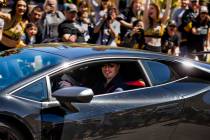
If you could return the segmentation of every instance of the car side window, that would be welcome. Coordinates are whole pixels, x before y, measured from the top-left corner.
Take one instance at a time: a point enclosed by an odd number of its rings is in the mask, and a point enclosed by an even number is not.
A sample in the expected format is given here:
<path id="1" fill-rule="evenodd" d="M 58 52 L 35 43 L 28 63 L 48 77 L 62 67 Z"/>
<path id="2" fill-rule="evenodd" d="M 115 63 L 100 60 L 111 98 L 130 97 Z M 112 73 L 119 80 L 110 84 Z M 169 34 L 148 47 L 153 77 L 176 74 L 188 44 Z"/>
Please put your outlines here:
<path id="1" fill-rule="evenodd" d="M 157 85 L 172 81 L 174 76 L 174 74 L 170 67 L 167 65 L 163 63 L 157 61 L 153 61 L 143 60 L 142 63 L 143 64 L 148 75 L 153 85 Z"/>
<path id="2" fill-rule="evenodd" d="M 123 90 L 129 90 L 138 88 L 142 88 L 146 86 L 149 86 L 147 81 L 145 80 L 145 76 L 143 71 L 137 61 L 114 61 L 106 60 L 108 61 L 95 62 L 87 64 L 81 65 L 76 66 L 70 69 L 63 71 L 60 72 L 54 75 L 50 78 L 52 85 L 52 92 L 53 92 L 63 87 L 68 86 L 81 86 L 85 87 L 90 88 L 93 90 L 95 95 L 113 92 L 109 90 L 113 87 L 113 89 L 118 86 L 123 87 Z M 116 64 L 120 65 L 119 74 L 115 79 L 113 79 L 107 87 L 104 86 L 106 81 L 106 79 L 102 71 L 102 66 L 110 64 Z M 109 68 L 109 71 L 114 71 L 113 68 Z M 77 82 L 72 82 L 72 80 L 70 79 L 72 79 Z M 66 78 L 64 78 L 64 74 Z M 72 83 L 70 84 L 67 83 Z M 76 84 L 73 83 L 78 83 Z M 105 91 L 103 92 L 100 91 Z"/>
<path id="3" fill-rule="evenodd" d="M 42 79 L 22 89 L 15 93 L 14 94 L 14 95 L 25 98 L 37 101 L 43 101 L 47 99 L 48 98 L 48 94 L 47 89 L 46 80 L 44 79 Z"/>

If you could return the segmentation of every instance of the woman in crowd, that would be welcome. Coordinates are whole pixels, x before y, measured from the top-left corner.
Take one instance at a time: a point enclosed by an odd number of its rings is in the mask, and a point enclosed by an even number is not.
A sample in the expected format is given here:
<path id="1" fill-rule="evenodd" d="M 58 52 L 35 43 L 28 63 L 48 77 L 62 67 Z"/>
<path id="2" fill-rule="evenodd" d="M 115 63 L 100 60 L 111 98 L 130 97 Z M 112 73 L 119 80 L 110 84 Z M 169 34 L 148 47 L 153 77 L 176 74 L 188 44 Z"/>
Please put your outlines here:
<path id="1" fill-rule="evenodd" d="M 27 18 L 28 10 L 27 4 L 25 0 L 16 0 L 12 8 L 11 12 L 7 13 L 0 12 L 0 18 L 4 19 L 5 23 L 2 36 L 2 39 L 0 43 L 1 44 L 0 51 L 6 50 L 12 48 L 25 46 L 25 44 L 21 41 L 21 37 L 24 33 L 25 27 L 28 22 L 28 16 Z"/>
<path id="2" fill-rule="evenodd" d="M 101 2 L 98 8 L 94 9 L 95 10 L 95 14 L 96 22 L 97 22 L 103 17 L 107 17 L 108 6 L 109 8 L 112 4 L 110 0 L 101 0 Z"/>
<path id="3" fill-rule="evenodd" d="M 150 3 L 150 0 L 146 0 L 146 2 L 144 12 L 144 19 L 143 17 L 144 25 L 145 45 L 144 49 L 152 51 L 159 52 L 161 51 L 161 36 L 163 35 L 164 31 L 164 26 L 165 26 L 167 21 L 169 18 L 170 13 L 171 3 L 172 0 L 167 0 L 165 12 L 164 12 L 162 17 L 160 17 L 160 9 L 158 5 L 154 3 Z"/>
<path id="4" fill-rule="evenodd" d="M 94 32 L 95 34 L 98 33 L 98 38 L 96 43 L 102 45 L 104 45 L 117 46 L 117 42 L 118 36 L 120 32 L 120 24 L 116 19 L 118 12 L 115 6 L 110 6 L 112 7 L 109 7 L 107 12 L 107 16 L 101 18 L 97 24 L 96 22 L 96 25 L 94 29 Z"/>
<path id="5" fill-rule="evenodd" d="M 84 1 L 79 2 L 78 7 L 78 21 L 81 27 L 81 29 L 82 27 L 84 31 L 84 35 L 83 33 L 85 40 L 85 42 L 88 42 L 90 39 L 91 33 L 93 32 L 94 24 L 95 26 L 94 22 L 95 22 L 92 15 L 91 14 L 91 9 L 89 3 L 86 3 L 88 2 L 84 0 Z"/>
<path id="6" fill-rule="evenodd" d="M 130 6 L 122 11 L 121 12 L 120 17 L 119 15 L 117 19 L 121 24 L 121 35 L 120 33 L 121 44 L 123 44 L 125 39 L 125 34 L 127 34 L 127 32 L 131 32 L 129 31 L 133 29 L 133 22 L 140 19 L 141 21 L 143 17 L 143 15 L 142 0 L 132 0 Z"/>

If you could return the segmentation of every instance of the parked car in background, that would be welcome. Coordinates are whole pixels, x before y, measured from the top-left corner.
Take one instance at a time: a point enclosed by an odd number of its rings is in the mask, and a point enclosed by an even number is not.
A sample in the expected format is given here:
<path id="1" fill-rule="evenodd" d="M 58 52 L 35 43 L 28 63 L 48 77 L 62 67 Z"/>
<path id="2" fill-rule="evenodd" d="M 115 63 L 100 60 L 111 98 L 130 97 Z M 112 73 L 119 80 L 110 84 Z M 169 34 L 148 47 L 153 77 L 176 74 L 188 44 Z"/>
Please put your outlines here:
<path id="1" fill-rule="evenodd" d="M 0 52 L 0 140 L 35 140 L 44 139 L 48 140 L 93 139 L 100 139 L 137 140 L 141 139 L 146 140 L 150 139 L 173 140 L 208 140 L 210 137 L 210 76 L 210 65 L 208 64 L 180 57 L 174 57 L 158 53 L 120 48 L 114 48 L 102 46 L 93 46 L 81 44 L 68 44 L 57 43 L 53 44 L 45 44 L 35 45 L 32 47 L 8 50 L 4 52 Z M 94 95 L 92 87 L 101 77 L 100 67 L 105 63 L 111 62 L 120 63 L 120 71 L 126 81 L 135 83 L 142 79 L 145 83 L 144 87 L 137 84 L 130 85 L 129 89 L 117 92 Z M 57 83 L 64 73 L 72 78 L 74 82 L 74 86 L 63 88 L 57 88 Z"/>

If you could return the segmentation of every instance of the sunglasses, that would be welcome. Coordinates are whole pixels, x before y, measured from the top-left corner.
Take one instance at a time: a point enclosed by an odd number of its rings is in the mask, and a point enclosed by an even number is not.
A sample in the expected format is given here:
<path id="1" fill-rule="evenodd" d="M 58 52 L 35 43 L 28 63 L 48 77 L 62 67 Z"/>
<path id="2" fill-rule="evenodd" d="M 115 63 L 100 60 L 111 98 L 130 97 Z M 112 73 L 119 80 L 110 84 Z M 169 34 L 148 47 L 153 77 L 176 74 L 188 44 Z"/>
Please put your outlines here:
<path id="1" fill-rule="evenodd" d="M 102 65 L 102 68 L 109 67 L 107 68 L 111 68 L 115 67 L 115 64 L 106 64 Z"/>

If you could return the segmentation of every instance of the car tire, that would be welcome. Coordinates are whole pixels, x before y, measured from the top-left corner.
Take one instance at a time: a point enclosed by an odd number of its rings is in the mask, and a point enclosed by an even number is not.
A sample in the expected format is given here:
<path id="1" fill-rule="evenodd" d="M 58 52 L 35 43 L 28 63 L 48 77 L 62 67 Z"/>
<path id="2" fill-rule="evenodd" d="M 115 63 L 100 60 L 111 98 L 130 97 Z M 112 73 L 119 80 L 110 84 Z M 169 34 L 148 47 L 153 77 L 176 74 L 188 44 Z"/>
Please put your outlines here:
<path id="1" fill-rule="evenodd" d="M 0 122 L 0 140 L 25 140 L 24 136 L 23 135 L 15 126 L 10 124 L 6 122 Z"/>

